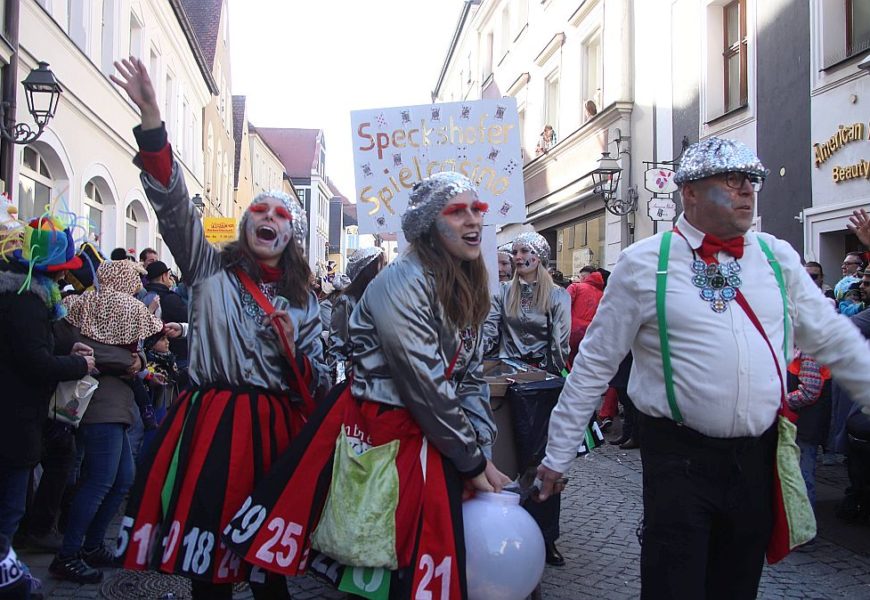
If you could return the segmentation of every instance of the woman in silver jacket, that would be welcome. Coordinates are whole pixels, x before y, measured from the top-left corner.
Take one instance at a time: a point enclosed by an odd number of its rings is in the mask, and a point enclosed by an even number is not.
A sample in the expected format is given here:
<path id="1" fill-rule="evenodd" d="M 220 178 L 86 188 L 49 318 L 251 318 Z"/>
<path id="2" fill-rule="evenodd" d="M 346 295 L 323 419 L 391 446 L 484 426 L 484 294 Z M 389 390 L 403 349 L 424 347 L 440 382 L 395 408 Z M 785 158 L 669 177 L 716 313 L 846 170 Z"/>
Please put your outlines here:
<path id="1" fill-rule="evenodd" d="M 484 332 L 488 353 L 495 353 L 498 357 L 519 359 L 557 375 L 566 367 L 569 350 L 570 322 L 570 297 L 563 288 L 555 284 L 547 270 L 550 248 L 544 237 L 534 232 L 525 232 L 513 239 L 511 251 L 514 263 L 514 274 L 510 281 L 502 284 L 498 293 L 494 295 Z"/>
<path id="2" fill-rule="evenodd" d="M 480 252 L 482 218 L 487 206 L 479 201 L 470 181 L 459 173 L 435 173 L 415 186 L 401 224 L 410 248 L 372 281 L 351 315 L 349 329 L 353 348 L 352 383 L 336 387 L 307 426 L 317 428 L 304 448 L 293 445 L 231 523 L 223 539 L 232 550 L 265 569 L 289 575 L 303 574 L 308 566 L 344 586 L 356 571 L 335 562 L 383 569 L 365 575 L 365 582 L 379 581 L 391 598 L 441 597 L 457 600 L 466 597 L 464 539 L 460 516 L 463 490 L 497 491 L 509 480 L 488 460 L 496 432 L 489 403 L 489 389 L 482 376 L 482 327 L 488 308 L 487 276 Z M 356 453 L 400 442 L 394 460 L 400 492 L 396 506 L 373 505 L 344 535 L 348 542 L 327 549 L 317 537 L 332 513 L 323 504 L 352 490 L 336 488 L 332 458 L 346 446 L 335 443 L 339 434 Z M 271 552 L 270 536 L 259 529 L 266 523 L 291 524 L 300 548 L 309 542 L 331 558 L 314 553 L 287 558 Z M 393 561 L 369 563 L 373 545 L 349 541 L 386 512 L 387 525 L 377 529 L 375 538 L 395 533 L 395 542 L 389 542 Z M 366 504 L 381 488 L 360 484 L 359 501 Z M 284 489 L 312 488 L 307 500 L 284 493 Z M 332 479 L 331 490 L 321 484 Z"/>
<path id="3" fill-rule="evenodd" d="M 487 351 L 503 358 L 516 358 L 560 376 L 569 354 L 570 318 L 570 297 L 565 289 L 555 284 L 547 270 L 550 248 L 544 237 L 534 232 L 524 232 L 513 240 L 511 251 L 514 259 L 514 274 L 511 281 L 503 284 L 493 300 L 485 328 Z M 559 536 L 560 500 L 554 500 L 555 495 L 543 503 L 528 502 L 523 505 L 540 526 L 545 540 L 547 564 L 562 567 L 564 559 L 555 544 Z"/>
<path id="4" fill-rule="evenodd" d="M 191 389 L 182 395 L 168 413 L 136 478 L 120 529 L 118 554 L 125 569 L 153 568 L 191 578 L 194 598 L 232 598 L 232 583 L 246 580 L 250 568 L 221 544 L 219 535 L 258 481 L 264 477 L 274 460 L 300 432 L 319 389 L 328 388 L 329 380 L 322 353 L 321 326 L 317 301 L 307 284 L 310 273 L 303 250 L 307 226 L 304 212 L 296 201 L 279 191 L 257 195 L 242 216 L 238 240 L 219 250 L 207 242 L 199 215 L 189 196 L 179 165 L 173 158 L 153 88 L 143 62 L 133 57 L 115 65 L 121 77 L 111 77 L 141 110 L 142 123 L 134 132 L 140 151 L 136 158 L 146 195 L 157 215 L 161 233 L 190 288 L 189 333 Z M 289 598 L 284 578 L 275 576 L 250 582 L 255 598 Z"/>
<path id="5" fill-rule="evenodd" d="M 345 380 L 349 369 L 353 350 L 349 334 L 348 325 L 352 312 L 368 286 L 384 266 L 384 254 L 381 247 L 359 248 L 349 257 L 346 276 L 350 282 L 336 299 L 331 314 L 327 352 L 327 364 L 336 384 Z"/>

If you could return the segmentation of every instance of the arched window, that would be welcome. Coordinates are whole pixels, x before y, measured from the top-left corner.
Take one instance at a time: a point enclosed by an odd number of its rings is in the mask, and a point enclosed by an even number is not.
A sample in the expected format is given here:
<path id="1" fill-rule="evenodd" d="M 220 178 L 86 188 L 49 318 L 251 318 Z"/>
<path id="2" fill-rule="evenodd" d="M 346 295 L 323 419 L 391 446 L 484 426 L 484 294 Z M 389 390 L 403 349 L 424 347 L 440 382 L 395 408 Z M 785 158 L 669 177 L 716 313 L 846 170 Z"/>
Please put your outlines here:
<path id="1" fill-rule="evenodd" d="M 135 203 L 131 203 L 127 208 L 125 218 L 125 236 L 126 248 L 129 250 L 136 250 L 137 244 L 137 239 L 139 231 L 139 218 L 134 207 Z"/>
<path id="2" fill-rule="evenodd" d="M 22 149 L 19 182 L 19 218 L 26 221 L 43 214 L 51 201 L 53 180 L 48 168 L 39 152 L 28 146 Z"/>
<path id="3" fill-rule="evenodd" d="M 93 242 L 99 245 L 102 239 L 103 227 L 104 201 L 94 179 L 85 184 L 83 201 L 85 217 L 88 221 L 88 239 Z"/>

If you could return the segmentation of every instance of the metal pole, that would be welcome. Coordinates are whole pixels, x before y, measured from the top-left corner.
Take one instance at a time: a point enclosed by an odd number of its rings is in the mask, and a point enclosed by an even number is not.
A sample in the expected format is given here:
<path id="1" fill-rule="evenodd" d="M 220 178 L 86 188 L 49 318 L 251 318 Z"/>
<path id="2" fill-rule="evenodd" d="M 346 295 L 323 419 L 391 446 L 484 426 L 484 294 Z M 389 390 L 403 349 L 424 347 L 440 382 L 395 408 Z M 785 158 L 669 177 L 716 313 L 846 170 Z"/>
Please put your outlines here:
<path id="1" fill-rule="evenodd" d="M 4 125 L 9 122 L 15 123 L 19 52 L 19 24 L 20 0 L 9 0 L 6 5 L 5 23 L 6 27 L 5 36 L 12 49 L 11 58 L 4 72 L 2 80 L 2 101 L 7 104 L 3 113 Z M 3 137 L 0 144 L 0 177 L 5 183 L 6 192 L 12 197 L 12 187 L 15 164 L 14 142 Z"/>

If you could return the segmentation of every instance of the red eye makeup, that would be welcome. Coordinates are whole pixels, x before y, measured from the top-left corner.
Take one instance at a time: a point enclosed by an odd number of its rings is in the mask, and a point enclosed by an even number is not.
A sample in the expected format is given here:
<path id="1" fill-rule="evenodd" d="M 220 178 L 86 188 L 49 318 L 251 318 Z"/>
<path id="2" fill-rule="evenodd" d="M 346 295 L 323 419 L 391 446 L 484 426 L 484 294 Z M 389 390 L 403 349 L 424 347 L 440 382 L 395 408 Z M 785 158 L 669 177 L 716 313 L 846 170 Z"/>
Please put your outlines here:
<path id="1" fill-rule="evenodd" d="M 443 210 L 441 214 L 445 216 L 463 212 L 468 209 L 468 205 L 464 203 L 457 203 L 446 206 Z M 480 201 L 474 201 L 471 205 L 471 210 L 474 212 L 484 213 L 488 211 L 488 204 Z"/>
<path id="2" fill-rule="evenodd" d="M 248 209 L 250 212 L 257 213 L 264 213 L 269 211 L 269 205 L 265 203 L 252 204 Z"/>
<path id="3" fill-rule="evenodd" d="M 442 211 L 442 215 L 447 216 L 454 214 L 463 212 L 467 210 L 468 205 L 464 203 L 457 203 L 446 206 Z"/>
<path id="4" fill-rule="evenodd" d="M 278 206 L 275 211 L 276 215 L 280 217 L 289 221 L 292 221 L 292 215 L 284 206 Z"/>

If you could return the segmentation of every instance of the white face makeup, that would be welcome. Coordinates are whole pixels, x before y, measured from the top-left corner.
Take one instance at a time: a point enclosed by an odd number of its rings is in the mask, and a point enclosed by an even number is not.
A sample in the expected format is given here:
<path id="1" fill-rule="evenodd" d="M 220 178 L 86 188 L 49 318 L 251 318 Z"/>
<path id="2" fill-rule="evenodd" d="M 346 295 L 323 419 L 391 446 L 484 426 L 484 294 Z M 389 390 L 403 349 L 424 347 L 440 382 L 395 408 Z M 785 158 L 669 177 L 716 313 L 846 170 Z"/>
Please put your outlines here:
<path id="1" fill-rule="evenodd" d="M 512 251 L 514 264 L 518 274 L 522 277 L 531 275 L 536 272 L 540 261 L 539 257 L 530 246 L 523 244 L 514 244 Z"/>
<path id="2" fill-rule="evenodd" d="M 293 237 L 293 226 L 291 213 L 280 200 L 267 197 L 249 207 L 244 218 L 244 225 L 249 247 L 254 255 L 261 261 L 272 266 L 277 266 L 280 256 Z"/>
<path id="3" fill-rule="evenodd" d="M 435 226 L 437 237 L 450 254 L 459 260 L 468 261 L 477 259 L 480 254 L 481 235 L 483 215 L 487 208 L 486 204 L 479 201 L 473 192 L 463 192 L 452 198 L 446 205 L 435 221 Z"/>

